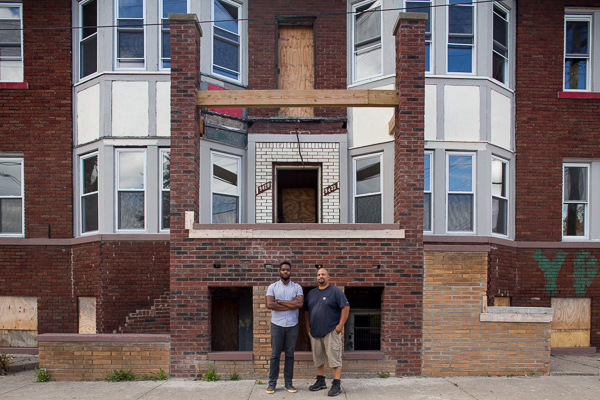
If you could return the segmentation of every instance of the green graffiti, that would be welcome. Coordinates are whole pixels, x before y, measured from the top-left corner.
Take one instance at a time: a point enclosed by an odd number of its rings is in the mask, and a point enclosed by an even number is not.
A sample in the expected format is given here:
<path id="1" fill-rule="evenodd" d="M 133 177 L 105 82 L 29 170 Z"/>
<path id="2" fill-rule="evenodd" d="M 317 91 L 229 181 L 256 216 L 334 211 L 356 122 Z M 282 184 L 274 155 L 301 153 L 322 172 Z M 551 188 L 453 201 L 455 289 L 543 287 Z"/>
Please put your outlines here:
<path id="1" fill-rule="evenodd" d="M 577 296 L 585 296 L 587 287 L 591 285 L 598 271 L 598 260 L 590 253 L 586 251 L 582 251 L 575 255 L 574 266 L 574 288 Z"/>
<path id="2" fill-rule="evenodd" d="M 567 255 L 567 253 L 562 251 L 558 251 L 552 261 L 547 258 L 542 251 L 538 249 L 533 256 L 536 260 L 540 269 L 544 272 L 544 276 L 546 281 L 545 287 L 548 292 L 553 296 L 557 296 L 557 280 L 558 274 Z"/>

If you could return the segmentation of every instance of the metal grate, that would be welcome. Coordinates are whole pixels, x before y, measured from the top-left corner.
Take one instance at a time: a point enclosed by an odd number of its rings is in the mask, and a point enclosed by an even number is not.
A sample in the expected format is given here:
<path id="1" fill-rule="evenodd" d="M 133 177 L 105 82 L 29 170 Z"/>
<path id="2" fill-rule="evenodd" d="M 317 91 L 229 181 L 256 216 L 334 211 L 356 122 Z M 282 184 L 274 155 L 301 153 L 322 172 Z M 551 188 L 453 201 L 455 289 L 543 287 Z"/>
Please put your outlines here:
<path id="1" fill-rule="evenodd" d="M 354 315 L 354 350 L 380 350 L 381 326 L 381 315 Z"/>

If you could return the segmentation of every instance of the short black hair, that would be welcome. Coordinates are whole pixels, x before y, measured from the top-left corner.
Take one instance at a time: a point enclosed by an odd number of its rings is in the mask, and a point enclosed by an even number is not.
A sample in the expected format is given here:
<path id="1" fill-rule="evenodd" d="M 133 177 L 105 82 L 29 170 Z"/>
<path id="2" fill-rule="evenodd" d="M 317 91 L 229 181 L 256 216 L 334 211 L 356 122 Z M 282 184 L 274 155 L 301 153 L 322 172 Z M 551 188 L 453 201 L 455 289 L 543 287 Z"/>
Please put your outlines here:
<path id="1" fill-rule="evenodd" d="M 290 268 L 291 270 L 292 266 L 291 263 L 288 261 L 284 261 L 279 264 L 279 269 L 281 269 L 283 265 L 288 265 Z"/>

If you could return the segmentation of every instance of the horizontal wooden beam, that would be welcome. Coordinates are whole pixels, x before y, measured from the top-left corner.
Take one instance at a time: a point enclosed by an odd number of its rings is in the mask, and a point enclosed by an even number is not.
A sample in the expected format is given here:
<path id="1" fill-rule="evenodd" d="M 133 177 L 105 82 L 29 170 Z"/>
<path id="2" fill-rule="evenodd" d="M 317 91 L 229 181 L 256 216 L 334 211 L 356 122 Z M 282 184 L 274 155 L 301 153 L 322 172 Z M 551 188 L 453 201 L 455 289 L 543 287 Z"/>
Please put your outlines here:
<path id="1" fill-rule="evenodd" d="M 398 91 L 394 90 L 215 90 L 211 91 L 203 90 L 197 92 L 197 106 L 201 108 L 266 108 L 291 107 L 397 107 L 399 103 Z"/>

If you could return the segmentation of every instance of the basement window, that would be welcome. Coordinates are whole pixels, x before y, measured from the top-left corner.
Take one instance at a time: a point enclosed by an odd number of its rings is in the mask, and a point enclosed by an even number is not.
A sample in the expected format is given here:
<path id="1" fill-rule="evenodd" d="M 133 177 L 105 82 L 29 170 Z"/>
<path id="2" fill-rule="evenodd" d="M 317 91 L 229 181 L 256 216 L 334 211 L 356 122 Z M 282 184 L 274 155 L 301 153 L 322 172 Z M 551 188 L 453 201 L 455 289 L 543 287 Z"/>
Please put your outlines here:
<path id="1" fill-rule="evenodd" d="M 370 350 L 372 351 L 381 349 L 381 301 L 383 288 L 372 287 L 368 288 L 346 288 L 345 294 L 351 306 L 349 317 L 345 325 L 345 351 L 360 350 Z"/>
<path id="2" fill-rule="evenodd" d="M 218 287 L 210 289 L 212 303 L 211 312 L 211 337 L 212 351 L 252 351 L 253 347 L 253 310 L 252 287 L 234 288 L 222 288 Z"/>

